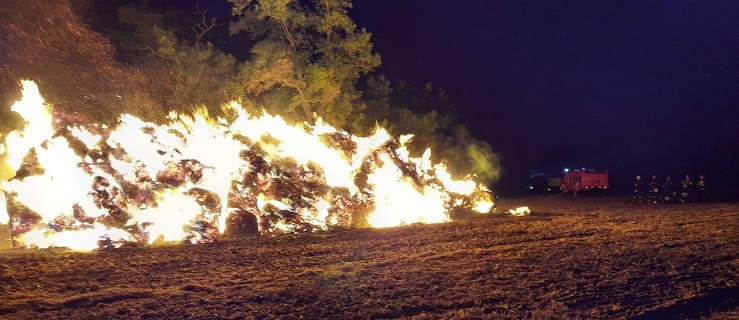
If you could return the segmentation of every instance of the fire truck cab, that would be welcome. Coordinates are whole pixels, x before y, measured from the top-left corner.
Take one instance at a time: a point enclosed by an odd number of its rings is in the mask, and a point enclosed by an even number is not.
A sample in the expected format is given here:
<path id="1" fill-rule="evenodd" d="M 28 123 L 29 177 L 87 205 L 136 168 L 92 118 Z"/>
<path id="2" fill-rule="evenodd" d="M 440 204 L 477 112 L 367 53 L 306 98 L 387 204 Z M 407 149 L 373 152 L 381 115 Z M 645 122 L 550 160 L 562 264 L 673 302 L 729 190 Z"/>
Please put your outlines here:
<path id="1" fill-rule="evenodd" d="M 581 170 L 573 170 L 565 173 L 562 179 L 561 186 L 561 191 L 563 195 L 577 195 L 583 192 L 601 192 L 609 190 L 609 176 L 607 170 L 598 171 L 598 170 L 583 169 Z"/>

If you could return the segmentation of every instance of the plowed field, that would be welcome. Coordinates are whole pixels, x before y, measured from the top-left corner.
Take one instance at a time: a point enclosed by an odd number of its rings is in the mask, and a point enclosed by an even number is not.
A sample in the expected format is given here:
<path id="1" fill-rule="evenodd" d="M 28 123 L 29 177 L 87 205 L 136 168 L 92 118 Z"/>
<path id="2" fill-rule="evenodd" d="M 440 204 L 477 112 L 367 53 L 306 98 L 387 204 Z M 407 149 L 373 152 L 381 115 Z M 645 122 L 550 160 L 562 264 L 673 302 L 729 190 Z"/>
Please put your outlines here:
<path id="1" fill-rule="evenodd" d="M 225 240 L 210 244 L 134 247 L 90 253 L 75 253 L 62 250 L 0 250 L 0 319 L 301 319 L 411 318 L 418 319 L 545 319 L 549 318 L 646 319 L 694 318 L 717 319 L 739 318 L 737 278 L 739 274 L 739 203 L 716 203 L 663 206 L 628 205 L 615 198 L 562 199 L 558 197 L 542 196 L 500 201 L 498 207 L 504 209 L 528 204 L 534 213 L 526 217 L 496 216 L 472 217 L 445 224 L 417 225 L 386 229 L 346 229 L 308 235 L 256 236 Z"/>

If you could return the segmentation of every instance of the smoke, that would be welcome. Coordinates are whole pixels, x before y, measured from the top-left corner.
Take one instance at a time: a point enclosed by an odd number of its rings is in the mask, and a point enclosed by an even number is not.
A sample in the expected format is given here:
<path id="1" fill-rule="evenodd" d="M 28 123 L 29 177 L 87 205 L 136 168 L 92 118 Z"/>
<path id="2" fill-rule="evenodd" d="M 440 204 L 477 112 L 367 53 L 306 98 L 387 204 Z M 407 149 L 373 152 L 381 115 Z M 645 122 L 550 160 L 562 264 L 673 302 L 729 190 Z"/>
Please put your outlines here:
<path id="1" fill-rule="evenodd" d="M 501 173 L 500 166 L 500 159 L 499 155 L 493 152 L 491 146 L 485 142 L 479 141 L 479 142 L 471 144 L 467 147 L 467 153 L 471 165 L 469 170 L 478 176 L 479 181 L 490 184 L 496 182 L 499 178 Z"/>
<path id="2" fill-rule="evenodd" d="M 487 142 L 473 138 L 467 129 L 464 125 L 458 125 L 454 129 L 453 136 L 442 135 L 438 135 L 434 144 L 435 150 L 439 152 L 439 156 L 436 160 L 446 162 L 450 171 L 455 177 L 460 178 L 471 175 L 479 182 L 483 184 L 489 185 L 498 181 L 502 172 L 501 165 L 501 156 L 493 151 L 491 146 Z"/>

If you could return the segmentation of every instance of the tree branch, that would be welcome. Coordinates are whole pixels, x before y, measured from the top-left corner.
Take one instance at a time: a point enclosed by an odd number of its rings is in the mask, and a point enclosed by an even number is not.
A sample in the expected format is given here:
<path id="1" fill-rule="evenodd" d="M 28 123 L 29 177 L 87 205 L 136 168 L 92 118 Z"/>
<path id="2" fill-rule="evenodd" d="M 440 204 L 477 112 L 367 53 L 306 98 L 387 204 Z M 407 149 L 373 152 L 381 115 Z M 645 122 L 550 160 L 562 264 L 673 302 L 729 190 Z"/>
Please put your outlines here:
<path id="1" fill-rule="evenodd" d="M 287 25 L 286 21 L 284 17 L 280 17 L 280 19 L 279 19 L 281 23 L 283 28 L 283 32 L 284 32 L 290 45 L 293 49 L 297 48 L 295 41 Z"/>
<path id="2" fill-rule="evenodd" d="M 192 28 L 195 34 L 195 43 L 198 47 L 202 42 L 203 38 L 214 28 L 221 24 L 217 24 L 218 18 L 211 18 L 208 22 L 207 17 L 207 9 L 202 9 L 197 3 L 194 14 L 197 20 Z"/>

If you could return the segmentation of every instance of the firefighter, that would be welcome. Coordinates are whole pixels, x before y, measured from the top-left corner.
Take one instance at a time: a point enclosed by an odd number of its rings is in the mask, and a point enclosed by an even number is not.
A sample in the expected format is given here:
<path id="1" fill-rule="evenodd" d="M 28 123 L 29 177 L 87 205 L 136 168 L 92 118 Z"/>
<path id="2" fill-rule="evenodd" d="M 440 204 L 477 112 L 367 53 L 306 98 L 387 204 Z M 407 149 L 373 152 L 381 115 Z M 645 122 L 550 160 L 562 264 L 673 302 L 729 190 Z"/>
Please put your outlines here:
<path id="1" fill-rule="evenodd" d="M 662 187 L 662 202 L 665 203 L 673 203 L 676 199 L 676 193 L 674 189 L 674 186 L 671 179 L 671 176 L 665 176 L 665 181 Z"/>
<path id="2" fill-rule="evenodd" d="M 656 204 L 661 201 L 659 199 L 660 191 L 660 184 L 658 183 L 656 174 L 653 174 L 648 184 L 648 197 L 649 201 L 655 204 Z"/>
<path id="3" fill-rule="evenodd" d="M 692 190 L 693 186 L 693 183 L 691 179 L 689 174 L 685 174 L 685 175 L 680 185 L 680 203 L 683 204 L 687 203 L 689 200 L 690 194 Z"/>
<path id="4" fill-rule="evenodd" d="M 632 197 L 632 203 L 641 203 L 644 199 L 644 183 L 640 175 L 636 175 L 634 183 L 634 187 Z"/>
<path id="5" fill-rule="evenodd" d="M 695 185 L 697 193 L 697 197 L 699 202 L 707 202 L 707 197 L 705 189 L 705 178 L 703 174 L 700 174 L 698 180 Z"/>

